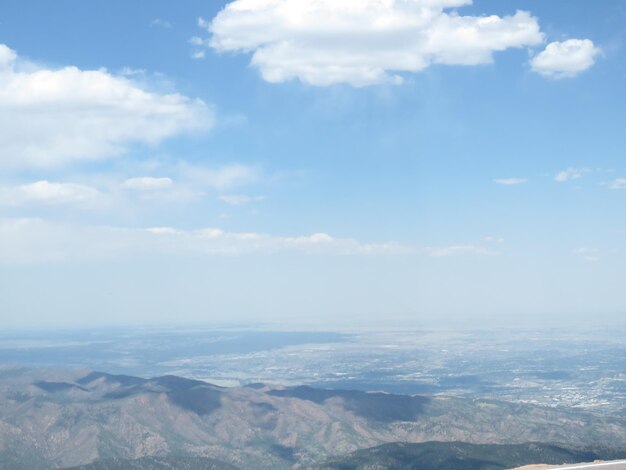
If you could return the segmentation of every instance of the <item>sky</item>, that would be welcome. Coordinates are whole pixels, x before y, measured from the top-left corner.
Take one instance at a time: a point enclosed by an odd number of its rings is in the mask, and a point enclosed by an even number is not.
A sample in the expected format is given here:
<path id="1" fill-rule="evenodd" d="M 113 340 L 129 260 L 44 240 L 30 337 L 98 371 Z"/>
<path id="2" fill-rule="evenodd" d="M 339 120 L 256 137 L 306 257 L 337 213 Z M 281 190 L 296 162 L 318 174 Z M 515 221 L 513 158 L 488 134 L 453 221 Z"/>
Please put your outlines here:
<path id="1" fill-rule="evenodd" d="M 626 155 L 626 5 L 620 0 L 382 0 L 82 1 L 6 0 L 0 3 L 0 328 L 251 323 L 331 329 L 343 325 L 491 325 L 530 321 L 622 322 L 626 315 Z"/>

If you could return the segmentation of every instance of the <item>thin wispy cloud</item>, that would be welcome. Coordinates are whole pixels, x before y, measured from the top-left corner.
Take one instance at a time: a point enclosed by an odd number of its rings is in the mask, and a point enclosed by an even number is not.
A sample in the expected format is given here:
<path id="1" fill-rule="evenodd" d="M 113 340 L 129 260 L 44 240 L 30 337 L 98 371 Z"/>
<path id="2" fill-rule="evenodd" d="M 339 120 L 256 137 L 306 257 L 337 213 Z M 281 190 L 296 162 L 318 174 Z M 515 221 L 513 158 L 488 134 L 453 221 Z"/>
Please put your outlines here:
<path id="1" fill-rule="evenodd" d="M 438 247 L 430 247 L 424 250 L 427 255 L 433 257 L 442 257 L 465 256 L 495 256 L 500 254 L 498 251 L 474 245 L 450 245 L 452 246 Z"/>
<path id="2" fill-rule="evenodd" d="M 580 179 L 585 175 L 591 172 L 591 170 L 587 168 L 579 168 L 571 167 L 559 172 L 553 177 L 556 182 L 563 182 Z"/>
<path id="3" fill-rule="evenodd" d="M 254 202 L 260 201 L 264 199 L 264 196 L 253 196 L 238 194 L 231 195 L 223 195 L 218 198 L 225 203 L 232 206 L 239 206 L 248 204 Z"/>
<path id="4" fill-rule="evenodd" d="M 599 253 L 600 255 L 600 251 L 598 248 L 584 247 L 574 249 L 574 253 L 579 256 L 586 261 L 595 262 L 600 260 Z"/>
<path id="5" fill-rule="evenodd" d="M 496 179 L 493 181 L 497 184 L 507 186 L 513 186 L 520 185 L 528 183 L 528 180 L 524 178 L 499 178 L 501 179 Z"/>
<path id="6" fill-rule="evenodd" d="M 608 185 L 608 188 L 611 189 L 615 190 L 622 189 L 626 189 L 626 178 L 617 178 Z"/>
<path id="7" fill-rule="evenodd" d="M 208 41 L 198 36 L 193 36 L 189 39 L 189 43 L 193 48 L 190 54 L 191 58 L 197 60 L 205 58 L 206 54 L 206 49 L 208 46 Z"/>
<path id="8" fill-rule="evenodd" d="M 180 168 L 181 176 L 193 184 L 202 187 L 209 187 L 221 191 L 226 191 L 235 188 L 251 184 L 257 181 L 261 178 L 261 174 L 259 170 L 252 166 L 241 164 L 226 165 L 218 168 L 212 168 L 182 163 Z"/>
<path id="9" fill-rule="evenodd" d="M 149 177 L 145 176 L 143 177 L 135 177 L 127 179 L 120 185 L 124 188 L 143 191 L 148 190 L 148 191 L 165 189 L 173 186 L 173 180 L 168 177 Z"/>
<path id="10" fill-rule="evenodd" d="M 166 29 L 170 29 L 172 28 L 172 24 L 168 21 L 163 19 L 157 18 L 156 18 L 149 24 L 153 27 L 158 27 Z"/>

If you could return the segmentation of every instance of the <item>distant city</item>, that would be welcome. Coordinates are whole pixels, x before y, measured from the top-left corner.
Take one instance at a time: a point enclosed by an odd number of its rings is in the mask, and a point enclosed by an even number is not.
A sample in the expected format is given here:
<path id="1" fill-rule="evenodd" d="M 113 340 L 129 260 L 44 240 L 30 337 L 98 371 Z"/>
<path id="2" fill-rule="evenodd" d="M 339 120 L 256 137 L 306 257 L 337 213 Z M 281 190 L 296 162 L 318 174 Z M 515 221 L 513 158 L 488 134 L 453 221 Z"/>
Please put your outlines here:
<path id="1" fill-rule="evenodd" d="M 168 374 L 206 381 L 221 386 L 238 386 L 261 382 L 278 385 L 309 385 L 325 388 L 393 392 L 391 393 L 487 398 L 552 407 L 577 408 L 607 415 L 626 412 L 626 329 L 569 330 L 557 329 L 440 330 L 344 332 L 294 332 L 238 326 L 233 328 L 146 328 L 43 332 L 5 332 L 0 337 L 0 364 L 16 364 L 31 367 L 98 370 L 147 378 Z"/>

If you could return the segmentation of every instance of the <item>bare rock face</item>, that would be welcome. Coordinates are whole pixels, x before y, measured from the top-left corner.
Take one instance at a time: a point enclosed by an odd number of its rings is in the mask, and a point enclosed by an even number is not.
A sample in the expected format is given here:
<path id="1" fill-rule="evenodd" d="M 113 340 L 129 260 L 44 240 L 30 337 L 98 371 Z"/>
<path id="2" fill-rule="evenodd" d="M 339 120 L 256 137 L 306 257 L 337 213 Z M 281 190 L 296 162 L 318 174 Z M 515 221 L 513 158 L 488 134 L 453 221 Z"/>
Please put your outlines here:
<path id="1" fill-rule="evenodd" d="M 174 455 L 216 459 L 241 468 L 295 468 L 320 462 L 328 457 L 393 442 L 462 441 L 470 443 L 490 443 L 554 442 L 587 447 L 620 447 L 626 440 L 626 421 L 585 413 L 492 401 L 437 397 L 424 397 L 336 390 L 325 390 L 306 387 L 285 388 L 260 385 L 246 387 L 224 388 L 171 375 L 149 379 L 87 371 L 58 371 L 3 368 L 0 372 L 0 467 L 19 469 L 59 468 L 88 464 L 96 460 L 158 458 Z"/>

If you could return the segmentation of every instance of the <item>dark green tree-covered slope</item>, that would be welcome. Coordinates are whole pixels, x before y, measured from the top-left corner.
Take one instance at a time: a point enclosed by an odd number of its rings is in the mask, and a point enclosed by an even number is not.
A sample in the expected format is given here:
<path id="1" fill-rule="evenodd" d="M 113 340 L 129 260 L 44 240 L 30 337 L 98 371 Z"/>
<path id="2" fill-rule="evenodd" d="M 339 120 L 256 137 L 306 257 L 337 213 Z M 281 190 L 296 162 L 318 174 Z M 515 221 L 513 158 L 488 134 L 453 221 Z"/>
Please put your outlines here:
<path id="1" fill-rule="evenodd" d="M 429 442 L 425 443 L 392 443 L 357 451 L 345 456 L 331 459 L 319 467 L 328 470 L 502 470 L 532 464 L 558 464 L 588 462 L 600 459 L 617 459 L 626 457 L 626 452 L 603 450 L 576 450 L 547 444 L 533 443 L 509 445 L 473 444 L 454 442 Z"/>

